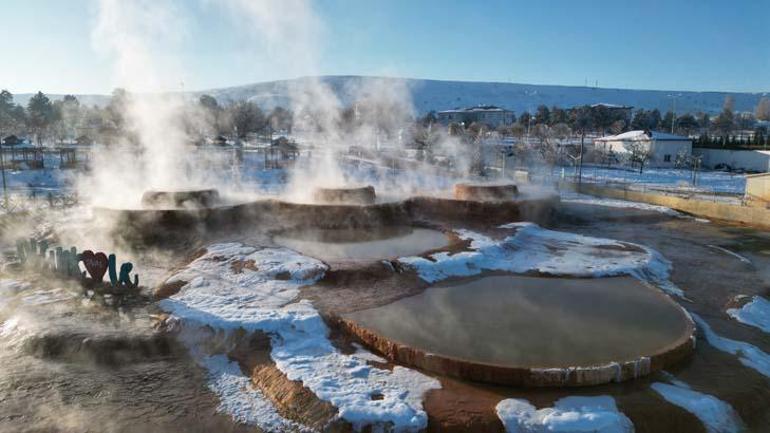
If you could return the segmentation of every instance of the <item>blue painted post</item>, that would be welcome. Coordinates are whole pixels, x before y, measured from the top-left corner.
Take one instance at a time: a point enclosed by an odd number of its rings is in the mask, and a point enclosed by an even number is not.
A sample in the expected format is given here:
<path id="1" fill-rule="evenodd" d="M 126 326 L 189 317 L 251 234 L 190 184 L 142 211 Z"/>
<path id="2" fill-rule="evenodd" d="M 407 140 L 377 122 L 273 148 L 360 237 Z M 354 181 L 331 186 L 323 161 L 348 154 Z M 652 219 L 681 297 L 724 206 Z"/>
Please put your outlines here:
<path id="1" fill-rule="evenodd" d="M 117 287 L 120 281 L 117 274 L 116 269 L 116 258 L 115 254 L 110 254 L 108 257 L 108 270 L 110 282 L 112 287 Z M 121 271 L 122 273 L 122 266 Z"/>
<path id="2" fill-rule="evenodd" d="M 57 274 L 61 275 L 65 275 L 66 273 L 65 263 L 63 261 L 63 254 L 64 250 L 61 246 L 57 246 L 55 250 L 55 269 Z"/>
<path id="3" fill-rule="evenodd" d="M 23 266 L 26 262 L 27 257 L 24 242 L 23 240 L 17 240 L 16 245 L 18 259 Z"/>
<path id="4" fill-rule="evenodd" d="M 67 274 L 70 276 L 80 275 L 80 270 L 79 265 L 80 258 L 78 253 L 76 247 L 71 247 L 69 257 L 69 265 Z"/>

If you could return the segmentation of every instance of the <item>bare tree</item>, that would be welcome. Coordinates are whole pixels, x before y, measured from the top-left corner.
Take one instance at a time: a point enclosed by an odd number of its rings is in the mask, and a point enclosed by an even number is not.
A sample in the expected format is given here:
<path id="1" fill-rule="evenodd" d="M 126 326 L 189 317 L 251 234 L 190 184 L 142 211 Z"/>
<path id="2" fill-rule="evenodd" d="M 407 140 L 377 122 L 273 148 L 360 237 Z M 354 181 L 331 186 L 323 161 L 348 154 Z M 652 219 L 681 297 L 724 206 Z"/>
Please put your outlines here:
<path id="1" fill-rule="evenodd" d="M 547 165 L 552 166 L 558 161 L 561 154 L 561 148 L 555 129 L 544 124 L 539 124 L 535 126 L 532 134 L 536 139 L 533 147 L 542 161 Z"/>
<path id="2" fill-rule="evenodd" d="M 766 97 L 762 97 L 759 102 L 755 110 L 755 115 L 758 120 L 770 121 L 770 98 Z"/>
<path id="3" fill-rule="evenodd" d="M 488 136 L 489 132 L 488 126 L 482 123 L 478 123 L 474 122 L 467 128 L 468 142 L 470 145 L 470 159 L 471 163 L 470 168 L 471 173 L 482 175 L 484 174 L 485 163 L 482 146 L 484 139 Z"/>
<path id="4" fill-rule="evenodd" d="M 613 148 L 599 147 L 594 148 L 594 153 L 596 160 L 598 160 L 600 164 L 608 167 L 615 163 L 619 162 L 618 154 L 611 149 Z"/>
<path id="5" fill-rule="evenodd" d="M 616 135 L 622 133 L 626 126 L 626 124 L 625 120 L 617 120 L 611 124 L 610 127 L 611 132 Z"/>
<path id="6" fill-rule="evenodd" d="M 732 112 L 736 111 L 735 110 L 735 100 L 734 96 L 730 95 L 726 95 L 724 99 L 723 108 L 723 110 L 728 110 Z"/>
<path id="7" fill-rule="evenodd" d="M 642 175 L 645 164 L 652 159 L 652 148 L 643 142 L 626 142 L 624 147 L 628 153 L 628 159 L 632 166 L 635 164 L 639 164 L 639 173 Z"/>

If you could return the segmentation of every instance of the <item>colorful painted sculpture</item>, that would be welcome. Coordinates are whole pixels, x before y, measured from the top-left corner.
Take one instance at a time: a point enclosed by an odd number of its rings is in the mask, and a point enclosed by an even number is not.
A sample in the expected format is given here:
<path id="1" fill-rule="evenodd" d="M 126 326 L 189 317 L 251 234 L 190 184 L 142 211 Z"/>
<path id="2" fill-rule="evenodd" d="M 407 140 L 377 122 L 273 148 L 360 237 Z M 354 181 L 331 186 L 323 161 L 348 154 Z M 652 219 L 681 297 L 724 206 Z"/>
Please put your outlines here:
<path id="1" fill-rule="evenodd" d="M 77 276 L 86 284 L 101 284 L 105 273 L 109 274 L 110 286 L 114 289 L 132 290 L 137 288 L 139 284 L 138 274 L 134 274 L 133 281 L 130 275 L 134 265 L 129 262 L 122 263 L 118 271 L 115 254 L 106 255 L 105 253 L 86 250 L 79 254 L 74 246 L 68 250 L 58 246 L 54 250 L 48 251 L 48 241 L 37 241 L 31 239 L 16 241 L 16 249 L 19 262 L 23 268 L 35 270 L 46 270 L 63 277 L 73 277 Z M 85 270 L 81 272 L 79 264 L 81 261 Z"/>

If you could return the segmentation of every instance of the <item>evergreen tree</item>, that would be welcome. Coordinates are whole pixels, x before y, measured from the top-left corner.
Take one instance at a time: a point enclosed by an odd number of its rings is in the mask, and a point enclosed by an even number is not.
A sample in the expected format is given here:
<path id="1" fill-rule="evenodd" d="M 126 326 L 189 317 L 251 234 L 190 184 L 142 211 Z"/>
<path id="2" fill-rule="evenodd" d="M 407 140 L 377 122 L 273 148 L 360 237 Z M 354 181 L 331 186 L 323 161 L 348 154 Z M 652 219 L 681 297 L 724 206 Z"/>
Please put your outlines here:
<path id="1" fill-rule="evenodd" d="M 55 119 L 55 114 L 53 106 L 50 99 L 40 91 L 29 99 L 27 109 L 28 125 L 36 137 L 36 141 L 39 146 L 41 145 L 48 128 Z"/>
<path id="2" fill-rule="evenodd" d="M 550 119 L 550 112 L 549 108 L 545 105 L 538 106 L 536 111 L 534 123 L 539 124 L 545 125 L 549 123 Z"/>
<path id="3" fill-rule="evenodd" d="M 0 139 L 10 132 L 13 128 L 14 120 L 14 110 L 13 95 L 7 90 L 2 90 L 0 93 Z"/>
<path id="4" fill-rule="evenodd" d="M 732 110 L 725 109 L 713 120 L 712 125 L 713 129 L 718 133 L 722 135 L 727 135 L 734 130 L 734 116 Z"/>

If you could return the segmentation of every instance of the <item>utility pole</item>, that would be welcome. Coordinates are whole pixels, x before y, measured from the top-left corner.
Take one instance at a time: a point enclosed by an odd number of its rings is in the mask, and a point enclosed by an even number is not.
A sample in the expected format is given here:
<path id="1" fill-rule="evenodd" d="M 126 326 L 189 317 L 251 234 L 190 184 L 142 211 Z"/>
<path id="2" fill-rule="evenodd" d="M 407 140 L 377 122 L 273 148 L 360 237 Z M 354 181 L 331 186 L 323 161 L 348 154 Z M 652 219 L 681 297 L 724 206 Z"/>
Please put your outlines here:
<path id="1" fill-rule="evenodd" d="M 5 168 L 2 145 L 2 135 L 0 135 L 0 171 L 2 174 L 2 179 L 4 199 L 4 204 L 6 211 L 9 209 L 9 202 L 7 188 Z"/>
<path id="2" fill-rule="evenodd" d="M 672 115 L 671 132 L 672 136 L 674 133 L 674 128 L 676 120 L 676 109 L 675 107 L 676 97 L 672 98 Z"/>
<path id="3" fill-rule="evenodd" d="M 681 94 L 671 94 L 667 96 L 672 98 L 672 113 L 671 130 L 671 134 L 674 134 L 674 130 L 676 121 L 676 98 L 681 96 Z"/>
<path id="4" fill-rule="evenodd" d="M 530 144 L 530 131 L 532 120 L 532 116 L 530 115 L 528 119 L 528 121 L 526 133 L 526 143 L 528 147 Z"/>
<path id="5" fill-rule="evenodd" d="M 579 154 L 579 166 L 578 185 L 581 185 L 582 181 L 582 172 L 583 158 L 584 146 L 585 130 L 582 130 L 581 133 L 580 156 Z"/>

